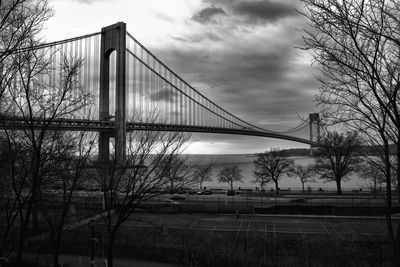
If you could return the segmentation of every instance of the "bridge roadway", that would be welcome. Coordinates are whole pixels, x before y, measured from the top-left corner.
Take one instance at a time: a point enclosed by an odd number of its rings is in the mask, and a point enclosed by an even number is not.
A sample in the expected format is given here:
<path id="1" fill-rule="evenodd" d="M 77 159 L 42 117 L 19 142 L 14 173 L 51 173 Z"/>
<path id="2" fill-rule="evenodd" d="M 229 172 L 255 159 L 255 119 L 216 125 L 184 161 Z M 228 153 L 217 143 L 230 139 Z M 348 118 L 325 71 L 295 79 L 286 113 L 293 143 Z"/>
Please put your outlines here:
<path id="1" fill-rule="evenodd" d="M 45 125 L 47 125 L 48 129 L 66 131 L 84 131 L 107 132 L 111 132 L 115 131 L 116 121 L 89 120 L 81 119 L 71 119 L 63 118 L 51 119 L 35 118 L 28 120 L 26 118 L 17 116 L 0 116 L 0 129 L 19 130 L 29 129 L 32 127 L 35 129 L 40 129 Z M 287 135 L 275 132 L 255 130 L 250 128 L 234 129 L 218 127 L 198 126 L 194 126 L 174 124 L 139 122 L 127 122 L 126 129 L 128 131 L 162 131 L 191 132 L 214 133 L 266 137 L 287 140 L 317 146 L 317 143 L 306 139 Z"/>

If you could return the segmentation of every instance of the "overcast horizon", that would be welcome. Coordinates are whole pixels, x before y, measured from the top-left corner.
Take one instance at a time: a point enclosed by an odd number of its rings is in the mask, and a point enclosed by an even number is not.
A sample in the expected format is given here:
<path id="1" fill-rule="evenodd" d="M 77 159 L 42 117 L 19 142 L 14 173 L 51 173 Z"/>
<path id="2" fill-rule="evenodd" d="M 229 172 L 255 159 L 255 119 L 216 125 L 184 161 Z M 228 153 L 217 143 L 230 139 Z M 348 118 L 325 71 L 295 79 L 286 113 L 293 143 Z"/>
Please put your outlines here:
<path id="1" fill-rule="evenodd" d="M 306 26 L 305 20 L 295 9 L 301 10 L 301 2 L 293 0 L 280 1 L 226 0 L 172 0 L 168 1 L 154 0 L 147 1 L 109 0 L 51 0 L 50 4 L 54 7 L 54 15 L 45 25 L 44 38 L 48 41 L 64 39 L 100 31 L 104 27 L 123 20 L 127 25 L 127 30 L 153 53 L 180 76 L 199 91 L 220 106 L 242 119 L 265 129 L 276 131 L 288 130 L 300 124 L 300 118 L 306 118 L 308 114 L 315 111 L 314 96 L 318 88 L 318 83 L 313 74 L 317 73 L 316 68 L 311 66 L 311 55 L 297 47 L 302 47 L 302 29 Z M 245 154 L 261 152 L 271 148 L 304 148 L 308 145 L 284 140 L 257 137 L 214 134 L 193 134 L 191 144 L 184 153 L 191 154 Z"/>

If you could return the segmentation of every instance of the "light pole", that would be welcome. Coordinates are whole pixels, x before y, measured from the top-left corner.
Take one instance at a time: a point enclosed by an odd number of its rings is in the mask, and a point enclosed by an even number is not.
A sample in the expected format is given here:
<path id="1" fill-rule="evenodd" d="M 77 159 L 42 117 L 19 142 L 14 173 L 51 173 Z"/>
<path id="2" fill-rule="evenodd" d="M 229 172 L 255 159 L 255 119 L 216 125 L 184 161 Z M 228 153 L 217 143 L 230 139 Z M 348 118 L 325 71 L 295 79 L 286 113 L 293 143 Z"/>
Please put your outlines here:
<path id="1" fill-rule="evenodd" d="M 94 246 L 95 242 L 98 242 L 98 238 L 97 240 L 94 236 L 94 220 L 92 220 L 90 221 L 91 233 L 90 239 L 91 253 L 91 262 L 90 260 L 91 267 L 96 267 L 95 261 L 94 258 Z"/>

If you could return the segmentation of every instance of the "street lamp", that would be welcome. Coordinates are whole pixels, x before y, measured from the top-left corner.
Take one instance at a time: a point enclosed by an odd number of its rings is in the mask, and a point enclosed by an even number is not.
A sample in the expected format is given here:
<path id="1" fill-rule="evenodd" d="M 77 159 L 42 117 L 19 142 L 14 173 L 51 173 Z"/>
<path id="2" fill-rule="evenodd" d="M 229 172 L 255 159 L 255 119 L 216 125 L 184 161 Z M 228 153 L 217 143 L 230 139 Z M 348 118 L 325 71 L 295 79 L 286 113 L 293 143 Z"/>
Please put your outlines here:
<path id="1" fill-rule="evenodd" d="M 97 238 L 94 237 L 94 220 L 92 220 L 90 221 L 91 233 L 90 239 L 91 247 L 91 262 L 90 260 L 91 267 L 96 267 L 94 257 L 94 243 L 97 242 L 97 243 L 99 242 Z"/>

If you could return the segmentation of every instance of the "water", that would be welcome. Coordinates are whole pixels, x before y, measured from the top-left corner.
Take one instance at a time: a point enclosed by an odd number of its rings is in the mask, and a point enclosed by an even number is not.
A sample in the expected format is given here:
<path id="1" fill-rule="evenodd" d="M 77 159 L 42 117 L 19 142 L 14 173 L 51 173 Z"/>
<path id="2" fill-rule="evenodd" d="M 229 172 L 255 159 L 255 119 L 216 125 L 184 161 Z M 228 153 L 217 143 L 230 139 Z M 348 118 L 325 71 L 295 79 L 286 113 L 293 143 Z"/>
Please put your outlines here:
<path id="1" fill-rule="evenodd" d="M 234 183 L 234 187 L 251 188 L 259 187 L 259 184 L 253 182 L 255 179 L 253 172 L 254 168 L 253 162 L 255 159 L 255 155 L 208 155 L 196 156 L 192 155 L 188 157 L 194 161 L 200 160 L 214 163 L 212 174 L 212 181 L 203 183 L 203 186 L 214 188 L 227 188 L 230 186 L 225 183 L 218 183 L 218 172 L 223 168 L 228 166 L 237 165 L 242 169 L 243 183 L 238 182 Z M 357 174 L 354 174 L 349 176 L 347 180 L 342 182 L 342 189 L 351 189 L 366 188 L 369 183 L 365 180 L 360 178 Z M 279 181 L 279 187 L 282 189 L 301 189 L 301 183 L 299 177 L 289 177 L 283 174 L 282 177 Z M 325 182 L 315 177 L 315 182 L 306 183 L 305 188 L 309 185 L 315 190 L 319 188 L 330 189 L 336 189 L 336 185 L 335 182 Z M 304 166 L 315 163 L 315 159 L 311 157 L 291 157 L 294 161 L 296 165 L 302 165 Z M 267 188 L 275 188 L 273 181 L 267 185 Z"/>

